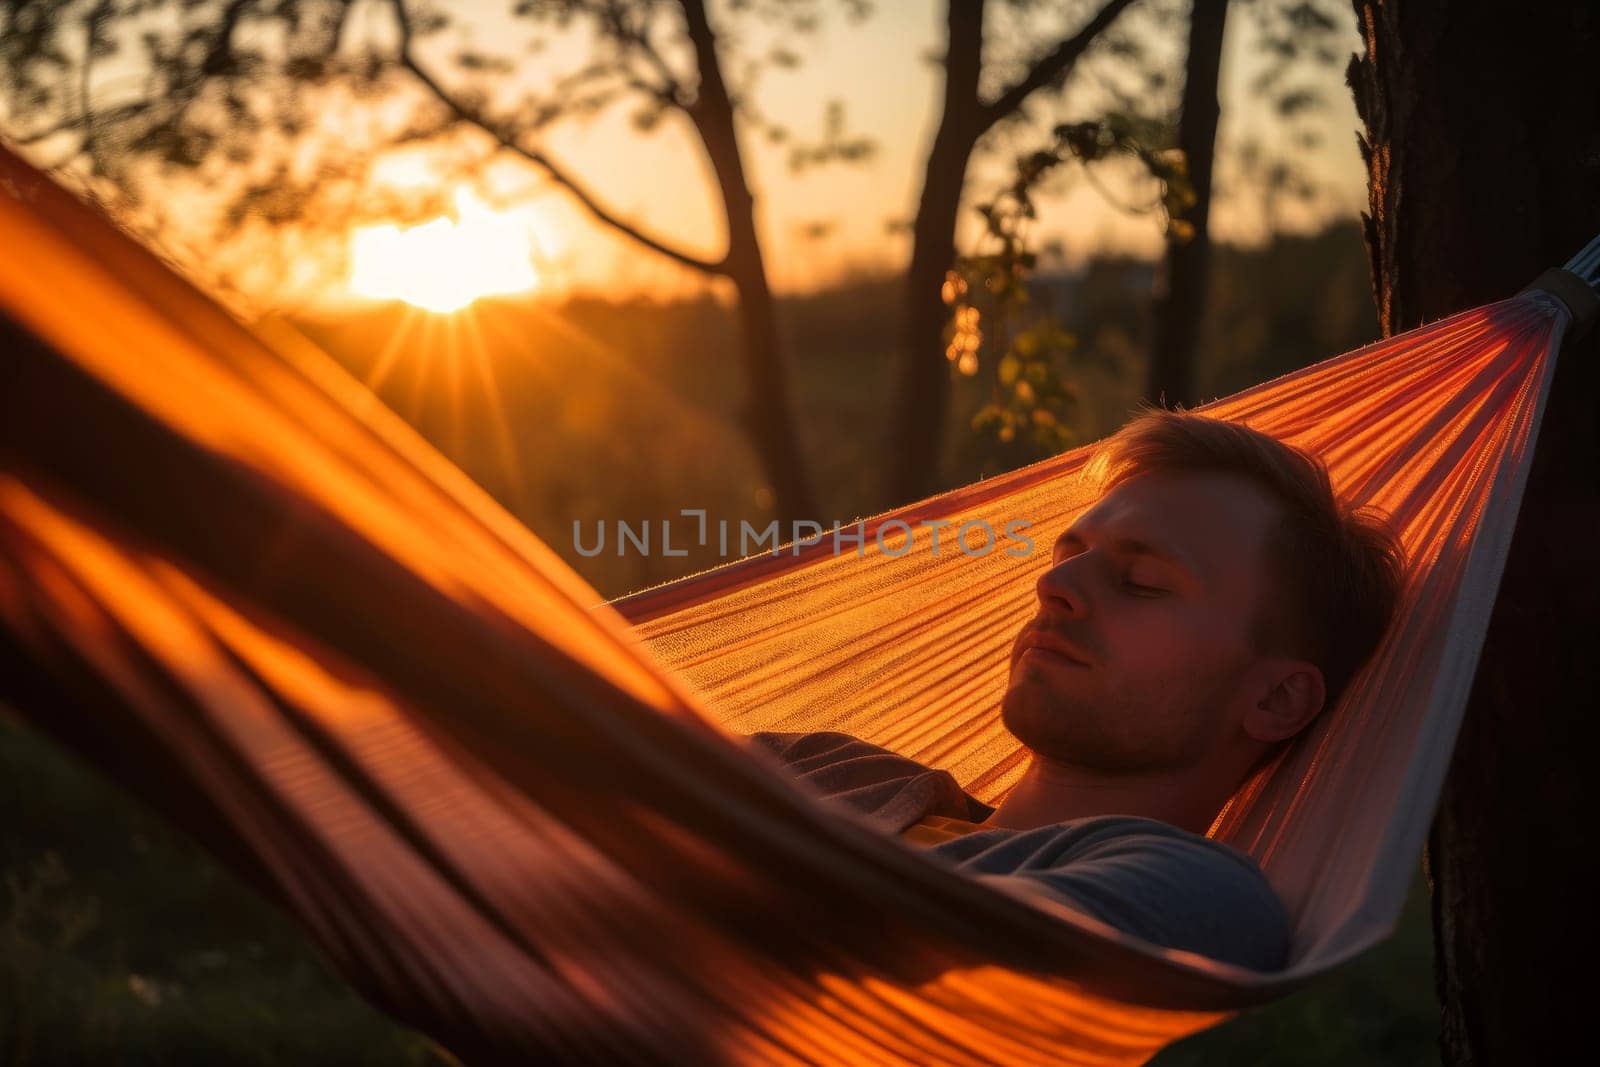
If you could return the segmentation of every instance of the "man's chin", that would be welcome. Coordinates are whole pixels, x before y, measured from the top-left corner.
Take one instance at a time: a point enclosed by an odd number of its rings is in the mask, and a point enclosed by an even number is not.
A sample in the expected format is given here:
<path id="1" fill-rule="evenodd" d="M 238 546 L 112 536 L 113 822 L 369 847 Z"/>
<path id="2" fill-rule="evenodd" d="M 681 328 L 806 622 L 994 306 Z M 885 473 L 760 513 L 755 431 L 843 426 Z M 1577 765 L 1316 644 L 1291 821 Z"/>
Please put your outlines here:
<path id="1" fill-rule="evenodd" d="M 1080 703 L 1064 701 L 1058 692 L 1046 699 L 1030 686 L 1020 685 L 1009 689 L 1002 702 L 1002 723 L 1011 734 L 1034 755 L 1056 763 L 1085 767 L 1108 773 L 1122 773 L 1141 762 L 1099 728 L 1095 720 L 1095 710 Z"/>
<path id="2" fill-rule="evenodd" d="M 1063 748 L 1069 741 L 1070 730 L 1064 730 L 1066 718 L 1073 713 L 1072 709 L 1041 700 L 1024 685 L 1010 688 L 1002 701 L 1002 724 L 1018 741 L 1032 752 L 1050 759 L 1063 760 L 1069 758 Z"/>

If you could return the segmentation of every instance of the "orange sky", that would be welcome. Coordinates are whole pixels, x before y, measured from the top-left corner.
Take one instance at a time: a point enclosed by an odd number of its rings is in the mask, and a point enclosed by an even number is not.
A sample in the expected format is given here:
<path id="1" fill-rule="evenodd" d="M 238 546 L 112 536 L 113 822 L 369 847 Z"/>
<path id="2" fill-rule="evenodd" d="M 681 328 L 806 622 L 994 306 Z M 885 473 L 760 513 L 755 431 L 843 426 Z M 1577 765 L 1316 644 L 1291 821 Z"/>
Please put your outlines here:
<path id="1" fill-rule="evenodd" d="M 808 138 L 819 136 L 828 100 L 845 103 L 848 133 L 876 138 L 878 151 L 866 164 L 833 165 L 796 176 L 787 169 L 787 149 L 747 135 L 743 142 L 771 276 L 778 290 L 803 290 L 825 285 L 852 269 L 891 270 L 902 266 L 910 248 L 907 236 L 888 232 L 890 222 L 910 219 L 918 194 L 922 161 L 936 121 L 941 69 L 927 58 L 943 46 L 942 5 L 930 0 L 893 0 L 858 25 L 845 20 L 838 5 L 825 4 L 822 31 L 793 45 L 805 58 L 798 70 L 768 69 L 754 97 L 760 109 Z M 633 129 L 625 106 L 586 123 L 566 122 L 547 134 L 541 146 L 581 178 L 603 203 L 674 245 L 704 257 L 720 254 L 722 237 L 717 195 L 700 147 L 683 119 L 671 118 L 647 136 Z M 537 246 L 535 267 L 545 288 L 676 294 L 699 285 L 698 277 L 598 226 L 535 168 L 502 151 L 488 178 L 490 188 L 512 194 Z M 1264 103 L 1251 98 L 1247 85 L 1258 68 L 1248 12 L 1237 8 L 1230 19 L 1224 59 L 1219 197 L 1213 213 L 1213 232 L 1220 240 L 1251 241 L 1265 235 L 1259 195 L 1247 188 L 1239 196 L 1227 149 L 1247 133 L 1283 140 Z M 1322 144 L 1305 155 L 1305 166 L 1323 186 L 1315 208 L 1281 213 L 1278 225 L 1298 229 L 1359 210 L 1364 202 L 1364 175 L 1355 145 L 1356 117 L 1342 78 L 1342 63 L 1315 77 L 1327 102 L 1312 122 Z M 1153 256 L 1160 247 L 1155 216 L 1131 216 L 1109 207 L 1103 195 L 1078 178 L 1065 195 L 1046 200 L 1036 242 L 1060 241 L 1070 261 L 1108 247 Z M 423 61 L 448 81 L 451 53 L 468 41 L 488 51 L 515 54 L 526 33 L 505 14 L 509 4 L 475 0 L 450 5 L 460 31 L 430 39 L 420 48 Z M 511 83 L 537 86 L 585 61 L 589 52 L 574 35 L 520 61 Z M 370 1 L 358 11 L 348 43 L 393 41 L 391 15 Z M 1072 82 L 1060 117 L 1092 116 L 1101 94 L 1090 77 Z M 969 176 L 969 190 L 989 189 L 1005 174 L 1006 152 L 982 161 Z M 415 182 L 425 171 L 414 157 L 383 168 L 387 176 Z M 761 52 L 772 36 L 758 26 L 748 34 L 749 54 Z M 323 298 L 341 295 L 308 272 L 305 286 Z M 1353 51 L 1359 42 L 1350 13 L 1340 51 Z M 1134 6 L 1123 25 L 1153 39 Z M 1108 170 L 1103 183 L 1132 200 L 1135 195 Z M 820 241 L 804 234 L 819 221 L 833 227 Z M 978 227 L 964 220 L 962 248 L 970 248 Z"/>

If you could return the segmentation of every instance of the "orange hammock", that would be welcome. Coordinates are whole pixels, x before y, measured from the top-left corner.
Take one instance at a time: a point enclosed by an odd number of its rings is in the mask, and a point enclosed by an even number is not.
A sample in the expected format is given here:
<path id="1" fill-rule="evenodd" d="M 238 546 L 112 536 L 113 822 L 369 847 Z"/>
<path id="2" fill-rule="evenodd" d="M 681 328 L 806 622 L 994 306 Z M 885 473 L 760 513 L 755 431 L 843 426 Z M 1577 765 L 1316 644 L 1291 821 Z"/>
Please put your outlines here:
<path id="1" fill-rule="evenodd" d="M 1023 754 L 997 719 L 1008 642 L 1027 615 L 1040 557 L 929 551 L 927 521 L 1026 520 L 1049 538 L 1087 502 L 1072 478 L 1083 449 L 866 521 L 862 550 L 823 543 L 743 561 L 607 605 L 555 555 L 319 352 L 260 340 L 74 198 L 0 151 L 0 697 L 191 829 L 281 902 L 367 997 L 468 1060 L 733 1063 L 1138 1063 L 1168 1042 L 1296 987 L 1370 947 L 1392 929 L 1425 835 L 1475 669 L 1569 309 L 1542 289 L 1452 317 L 1207 406 L 1323 455 L 1341 491 L 1394 515 L 1413 564 L 1397 630 L 1337 709 L 1225 807 L 1211 833 L 1255 855 L 1297 921 L 1291 965 L 1268 975 L 1149 945 L 1061 905 L 1013 899 L 816 802 L 733 736 L 758 730 L 840 729 L 945 768 L 988 803 L 1021 774 Z"/>

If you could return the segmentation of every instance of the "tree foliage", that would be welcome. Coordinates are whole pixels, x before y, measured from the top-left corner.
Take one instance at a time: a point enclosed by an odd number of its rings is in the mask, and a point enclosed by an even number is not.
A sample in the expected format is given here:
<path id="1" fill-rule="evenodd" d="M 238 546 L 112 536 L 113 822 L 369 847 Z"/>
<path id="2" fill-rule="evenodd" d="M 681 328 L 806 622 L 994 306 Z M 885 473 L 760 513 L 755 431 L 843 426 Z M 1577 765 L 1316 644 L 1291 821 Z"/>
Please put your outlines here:
<path id="1" fill-rule="evenodd" d="M 1049 145 L 1016 159 L 1014 180 L 992 199 L 975 206 L 985 225 L 984 240 L 987 250 L 960 257 L 945 286 L 944 297 L 952 312 L 946 356 L 959 374 L 976 375 L 985 341 L 983 323 L 989 323 L 988 349 L 994 361 L 992 398 L 973 416 L 972 427 L 1004 444 L 1019 440 L 1032 446 L 1033 459 L 1056 453 L 1076 443 L 1071 417 L 1075 394 L 1067 367 L 1078 341 L 1051 315 L 1030 310 L 1029 282 L 1038 265 L 1038 254 L 1030 248 L 1029 230 L 1038 217 L 1037 190 L 1052 173 L 1075 162 L 1086 169 L 1113 157 L 1132 158 L 1156 184 L 1159 196 L 1148 205 L 1129 205 L 1129 210 L 1158 213 L 1165 233 L 1183 235 L 1185 224 L 1181 214 L 1193 201 L 1181 153 L 1151 145 L 1162 137 L 1162 130 L 1122 115 L 1101 120 L 1057 125 Z"/>

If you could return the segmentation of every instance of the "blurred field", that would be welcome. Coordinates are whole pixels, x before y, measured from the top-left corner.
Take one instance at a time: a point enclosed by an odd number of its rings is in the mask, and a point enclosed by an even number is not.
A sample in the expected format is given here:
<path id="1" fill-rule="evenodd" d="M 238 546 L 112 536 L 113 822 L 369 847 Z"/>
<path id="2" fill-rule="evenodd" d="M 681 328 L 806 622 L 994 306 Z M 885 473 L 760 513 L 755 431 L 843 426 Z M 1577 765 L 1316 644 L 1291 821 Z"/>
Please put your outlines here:
<path id="1" fill-rule="evenodd" d="M 177 834 L 43 740 L 0 720 L 0 800 L 11 813 L 0 846 L 7 896 L 0 900 L 0 1056 L 6 1063 L 424 1063 L 440 1061 L 428 1043 L 372 1010 L 335 978 L 296 929 Z M 472 319 L 439 320 L 390 306 L 338 317 L 302 317 L 296 324 L 513 512 L 608 598 L 717 563 L 714 554 L 582 557 L 573 548 L 573 524 L 672 518 L 684 507 L 761 525 L 773 517 L 772 502 L 738 427 L 740 373 L 731 351 L 735 323 L 726 307 L 710 297 L 676 303 L 579 301 L 555 306 L 504 301 L 479 305 Z M 1368 341 L 1377 335 L 1359 236 L 1352 225 L 1254 252 L 1220 249 L 1210 318 L 1203 332 L 1200 377 L 1206 395 L 1220 395 Z M 1426 894 L 1418 881 L 1398 935 L 1374 953 L 1309 990 L 1172 1048 L 1156 1063 L 1412 1064 L 1437 1062 Z M 805 450 L 829 521 L 873 513 L 895 503 L 879 496 L 892 370 L 894 283 L 865 278 L 850 287 L 784 302 Z M 1079 279 L 1040 282 L 1033 304 L 1059 311 L 1080 341 L 1066 372 L 1079 394 L 1073 429 L 1083 442 L 1113 431 L 1136 401 L 1150 277 L 1147 265 L 1101 260 Z M 958 384 L 948 449 L 935 462 L 941 485 L 957 485 L 1037 457 L 974 436 L 965 427 L 989 388 L 983 372 Z"/>

